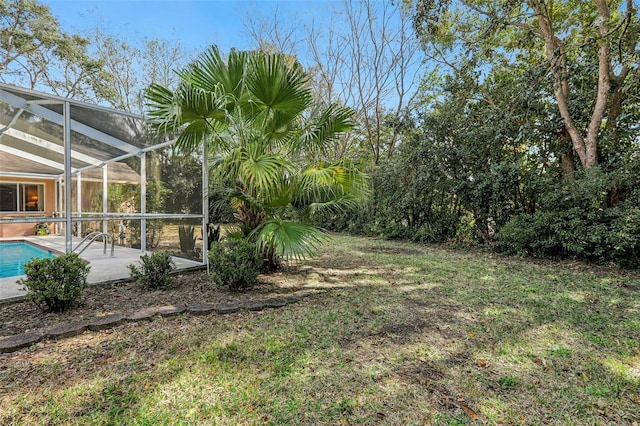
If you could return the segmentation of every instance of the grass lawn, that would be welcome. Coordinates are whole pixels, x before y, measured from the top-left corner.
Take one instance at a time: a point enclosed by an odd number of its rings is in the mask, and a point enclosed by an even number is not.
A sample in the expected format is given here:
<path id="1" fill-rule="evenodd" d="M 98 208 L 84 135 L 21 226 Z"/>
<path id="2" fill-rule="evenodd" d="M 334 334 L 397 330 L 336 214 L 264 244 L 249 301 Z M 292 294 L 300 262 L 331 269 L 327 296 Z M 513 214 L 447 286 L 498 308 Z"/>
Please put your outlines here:
<path id="1" fill-rule="evenodd" d="M 309 287 L 326 289 L 325 293 L 279 309 L 218 316 L 160 319 L 147 323 L 130 323 L 104 333 L 87 333 L 74 338 L 0 356 L 0 424 L 120 424 L 124 425 L 191 424 L 408 424 L 482 424 L 635 425 L 640 423 L 640 281 L 637 275 L 567 263 L 536 262 L 413 244 L 335 235 L 319 256 L 285 273 L 283 279 L 304 279 Z"/>

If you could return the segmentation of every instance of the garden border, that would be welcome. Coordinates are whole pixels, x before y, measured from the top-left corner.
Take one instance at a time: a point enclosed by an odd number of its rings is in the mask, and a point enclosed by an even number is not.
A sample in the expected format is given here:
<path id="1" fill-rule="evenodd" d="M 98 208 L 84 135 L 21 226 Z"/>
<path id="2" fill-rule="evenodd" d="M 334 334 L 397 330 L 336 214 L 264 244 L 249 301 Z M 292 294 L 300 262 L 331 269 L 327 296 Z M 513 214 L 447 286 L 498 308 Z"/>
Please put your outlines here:
<path id="1" fill-rule="evenodd" d="M 306 297 L 324 292 L 324 290 L 310 289 L 304 289 L 281 296 L 271 296 L 260 299 L 241 302 L 234 302 L 215 305 L 203 303 L 198 303 L 187 305 L 170 305 L 146 308 L 126 314 L 119 312 L 98 316 L 86 321 L 75 321 L 59 323 L 42 330 L 23 333 L 0 339 L 0 353 L 11 353 L 30 346 L 44 340 L 59 340 L 79 335 L 87 331 L 95 332 L 110 329 L 127 322 L 151 321 L 156 317 L 170 317 L 182 314 L 187 314 L 193 316 L 200 316 L 214 313 L 223 315 L 237 312 L 241 310 L 258 311 L 268 308 L 279 308 L 297 302 Z"/>

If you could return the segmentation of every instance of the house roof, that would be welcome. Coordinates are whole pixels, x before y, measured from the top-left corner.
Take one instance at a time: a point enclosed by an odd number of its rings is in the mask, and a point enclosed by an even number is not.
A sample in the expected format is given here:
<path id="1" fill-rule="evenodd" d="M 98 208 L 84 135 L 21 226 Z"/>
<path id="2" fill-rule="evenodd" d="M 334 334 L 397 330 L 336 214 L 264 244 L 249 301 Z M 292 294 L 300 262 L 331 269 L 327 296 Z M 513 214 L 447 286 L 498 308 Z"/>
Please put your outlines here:
<path id="1" fill-rule="evenodd" d="M 0 83 L 0 175 L 35 175 L 57 177 L 64 176 L 65 153 L 64 138 L 64 105 L 68 102 L 70 110 L 71 172 L 76 173 L 94 169 L 171 144 L 173 141 L 160 141 L 149 134 L 140 115 L 130 113 L 5 84 Z"/>

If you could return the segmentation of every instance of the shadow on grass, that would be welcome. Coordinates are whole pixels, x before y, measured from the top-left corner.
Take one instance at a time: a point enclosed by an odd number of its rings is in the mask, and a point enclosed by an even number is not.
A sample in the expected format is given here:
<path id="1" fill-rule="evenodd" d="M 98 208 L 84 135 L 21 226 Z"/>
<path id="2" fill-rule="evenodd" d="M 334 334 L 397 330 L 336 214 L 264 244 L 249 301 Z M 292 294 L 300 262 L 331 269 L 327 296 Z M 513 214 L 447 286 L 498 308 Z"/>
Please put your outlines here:
<path id="1" fill-rule="evenodd" d="M 161 320 L 144 325 L 126 326 L 89 344 L 75 339 L 54 366 L 31 359 L 29 365 L 39 365 L 43 374 L 37 385 L 46 388 L 43 394 L 27 393 L 36 375 L 15 365 L 9 375 L 25 374 L 24 381 L 12 386 L 9 412 L 0 416 L 3 425 L 28 420 L 43 424 L 53 411 L 59 416 L 51 423 L 62 424 L 80 416 L 88 423 L 117 424 L 465 424 L 475 417 L 488 424 L 630 424 L 638 417 L 640 389 L 638 366 L 640 334 L 637 293 L 632 287 L 608 286 L 602 277 L 483 255 L 434 250 L 395 242 L 386 250 L 370 250 L 370 245 L 384 248 L 384 242 L 362 244 L 362 239 L 341 239 L 325 256 L 311 261 L 302 269 L 308 288 L 326 289 L 326 293 L 277 310 L 198 318 Z"/>

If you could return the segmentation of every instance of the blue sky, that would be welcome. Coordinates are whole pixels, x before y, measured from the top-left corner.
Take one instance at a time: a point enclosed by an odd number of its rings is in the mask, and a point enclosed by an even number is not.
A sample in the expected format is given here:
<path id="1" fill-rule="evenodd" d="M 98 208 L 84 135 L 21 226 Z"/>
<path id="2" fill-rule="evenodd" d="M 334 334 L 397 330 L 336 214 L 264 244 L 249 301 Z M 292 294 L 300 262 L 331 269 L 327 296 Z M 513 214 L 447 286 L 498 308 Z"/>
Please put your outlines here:
<path id="1" fill-rule="evenodd" d="M 194 59 L 210 45 L 215 43 L 224 54 L 233 47 L 242 50 L 257 48 L 256 42 L 247 35 L 246 24 L 250 17 L 257 23 L 273 19 L 276 15 L 285 32 L 294 24 L 296 29 L 304 30 L 294 36 L 303 38 L 295 41 L 302 41 L 307 33 L 303 27 L 312 24 L 322 33 L 329 30 L 330 23 L 337 24 L 336 31 L 347 31 L 341 36 L 350 37 L 349 28 L 344 27 L 344 0 L 110 0 L 38 0 L 50 7 L 52 14 L 57 17 L 63 30 L 70 33 L 91 34 L 98 28 L 103 35 L 111 35 L 134 46 L 143 47 L 143 39 L 178 40 L 188 58 Z M 308 50 L 303 41 L 294 52 L 305 66 L 314 66 L 313 60 L 306 57 Z M 420 64 L 416 62 L 406 77 L 406 88 L 416 83 L 412 79 Z M 397 99 L 392 93 L 386 103 L 392 109 Z M 383 6 L 383 0 L 373 0 L 374 5 Z M 346 73 L 343 78 L 348 81 L 349 77 Z M 341 71 L 348 73 L 348 67 Z M 360 0 L 347 0 L 355 3 Z M 319 43 L 323 43 L 322 34 Z M 421 53 L 415 59 L 419 61 Z M 397 15 L 395 21 L 400 22 Z M 337 81 L 338 86 L 343 82 Z"/>
<path id="2" fill-rule="evenodd" d="M 244 26 L 248 13 L 257 18 L 273 16 L 276 9 L 279 15 L 301 22 L 329 14 L 334 6 L 338 6 L 342 2 L 331 0 L 299 1 L 291 0 L 259 0 L 249 1 L 217 0 L 40 0 L 49 6 L 54 16 L 58 18 L 64 30 L 83 33 L 98 28 L 107 33 L 118 36 L 131 44 L 135 44 L 144 37 L 166 39 L 178 38 L 188 50 L 201 51 L 211 44 L 216 44 L 226 51 L 233 47 L 244 49 L 255 47 L 246 35 Z"/>

